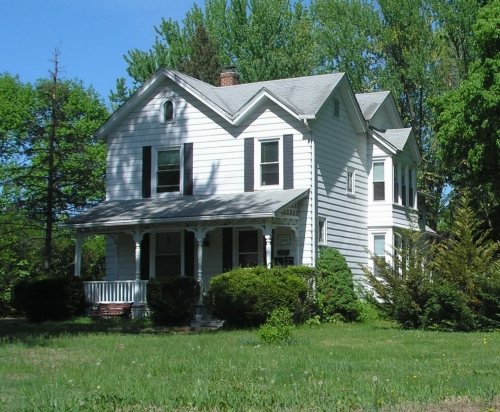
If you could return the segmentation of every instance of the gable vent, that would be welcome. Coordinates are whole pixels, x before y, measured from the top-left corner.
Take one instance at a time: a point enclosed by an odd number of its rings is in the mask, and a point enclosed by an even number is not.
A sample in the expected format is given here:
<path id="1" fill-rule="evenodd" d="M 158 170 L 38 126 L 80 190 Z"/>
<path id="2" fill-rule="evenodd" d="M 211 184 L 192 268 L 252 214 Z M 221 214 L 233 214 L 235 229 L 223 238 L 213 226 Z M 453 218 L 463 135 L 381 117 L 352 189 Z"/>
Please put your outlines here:
<path id="1" fill-rule="evenodd" d="M 335 98 L 333 100 L 333 115 L 335 118 L 339 118 L 340 116 L 340 103 L 339 99 Z"/>

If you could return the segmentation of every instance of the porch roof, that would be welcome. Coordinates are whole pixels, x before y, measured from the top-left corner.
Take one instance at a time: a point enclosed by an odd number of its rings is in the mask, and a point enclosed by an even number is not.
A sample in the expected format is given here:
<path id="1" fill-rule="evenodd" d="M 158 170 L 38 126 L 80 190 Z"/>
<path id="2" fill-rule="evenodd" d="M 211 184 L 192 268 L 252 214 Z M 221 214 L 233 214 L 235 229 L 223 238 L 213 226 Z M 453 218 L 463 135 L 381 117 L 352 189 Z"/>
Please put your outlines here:
<path id="1" fill-rule="evenodd" d="M 128 226 L 130 225 L 198 221 L 205 221 L 227 219 L 272 218 L 277 216 L 283 211 L 308 195 L 308 189 L 295 189 L 293 190 L 280 190 L 238 193 L 234 194 L 175 196 L 156 198 L 105 201 L 100 204 L 69 219 L 62 226 L 77 229 L 99 227 Z"/>

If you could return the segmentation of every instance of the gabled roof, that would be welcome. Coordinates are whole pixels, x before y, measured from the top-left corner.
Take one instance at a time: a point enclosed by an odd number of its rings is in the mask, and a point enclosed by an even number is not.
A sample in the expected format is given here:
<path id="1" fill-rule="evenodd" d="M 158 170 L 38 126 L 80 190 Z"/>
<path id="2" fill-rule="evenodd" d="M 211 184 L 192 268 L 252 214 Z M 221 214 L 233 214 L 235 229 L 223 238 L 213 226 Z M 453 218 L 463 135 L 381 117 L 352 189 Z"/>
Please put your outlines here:
<path id="1" fill-rule="evenodd" d="M 404 150 L 407 144 L 411 154 L 417 163 L 421 163 L 421 156 L 416 143 L 412 128 L 392 129 L 385 129 L 383 130 L 372 127 L 370 127 L 372 137 L 373 137 L 391 152 L 395 154 Z"/>
<path id="2" fill-rule="evenodd" d="M 222 87 L 216 87 L 176 71 L 165 68 L 161 68 L 146 81 L 108 120 L 108 121 L 95 132 L 95 136 L 104 138 L 111 129 L 129 113 L 133 110 L 146 94 L 164 80 L 169 79 L 177 84 L 206 105 L 231 124 L 236 125 L 242 122 L 253 109 L 265 99 L 273 101 L 299 120 L 307 120 L 314 119 L 327 100 L 337 88 L 342 88 L 341 92 L 348 105 L 348 110 L 354 121 L 355 126 L 358 131 L 364 131 L 364 120 L 345 73 L 337 73 L 251 83 Z"/>
<path id="3" fill-rule="evenodd" d="M 82 213 L 67 220 L 62 226 L 73 228 L 80 228 L 125 226 L 135 224 L 150 224 L 237 219 L 270 218 L 278 216 L 281 212 L 307 196 L 309 189 L 296 189 L 292 190 L 285 190 L 250 192 L 232 194 L 210 195 L 179 196 L 164 198 L 151 198 L 109 201 L 105 201 Z"/>
<path id="4" fill-rule="evenodd" d="M 358 102 L 364 117 L 369 124 L 373 118 L 380 109 L 384 106 L 389 106 L 387 112 L 391 120 L 397 127 L 402 128 L 403 126 L 397 107 L 390 91 L 384 91 L 380 92 L 375 92 L 356 94 L 356 98 Z"/>

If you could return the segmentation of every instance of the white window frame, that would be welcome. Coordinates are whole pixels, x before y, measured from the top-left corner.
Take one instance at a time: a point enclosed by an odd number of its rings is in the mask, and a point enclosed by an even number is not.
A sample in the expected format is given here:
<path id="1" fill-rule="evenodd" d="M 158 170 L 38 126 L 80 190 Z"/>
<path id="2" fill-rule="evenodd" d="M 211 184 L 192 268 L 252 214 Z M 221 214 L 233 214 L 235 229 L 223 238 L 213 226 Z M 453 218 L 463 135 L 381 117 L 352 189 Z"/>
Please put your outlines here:
<path id="1" fill-rule="evenodd" d="M 158 234 L 171 233 L 173 232 L 180 233 L 180 248 L 181 270 L 181 276 L 185 276 L 185 250 L 184 246 L 185 242 L 185 230 L 174 230 L 172 231 L 159 231 L 151 232 L 150 237 L 150 252 L 149 250 L 150 261 L 149 278 L 153 280 L 156 276 L 156 239 Z"/>
<path id="2" fill-rule="evenodd" d="M 383 159 L 373 159 L 372 163 L 371 184 L 371 202 L 387 202 L 387 180 L 386 161 Z M 375 199 L 375 183 L 379 183 L 384 182 L 384 195 L 383 199 Z M 375 165 L 381 163 L 384 176 L 383 175 L 383 180 L 375 180 Z"/>
<path id="3" fill-rule="evenodd" d="M 151 189 L 152 187 L 151 193 L 152 197 L 157 197 L 170 196 L 175 195 L 182 194 L 183 190 L 184 174 L 184 155 L 183 146 L 169 146 L 165 147 L 158 147 L 153 149 L 151 165 Z M 180 169 L 179 180 L 179 191 L 163 192 L 157 192 L 158 187 L 157 186 L 158 181 L 157 177 L 158 167 L 158 153 L 164 151 L 170 151 L 173 150 L 179 150 L 179 165 Z"/>
<path id="4" fill-rule="evenodd" d="M 351 167 L 347 167 L 346 170 L 346 194 L 350 196 L 355 196 L 356 190 L 356 174 L 355 169 Z"/>
<path id="5" fill-rule="evenodd" d="M 276 137 L 270 138 L 257 139 L 257 144 L 255 145 L 254 164 L 254 187 L 260 190 L 274 190 L 279 189 L 283 187 L 283 176 L 284 170 L 283 166 L 284 162 L 283 153 L 283 139 L 280 137 Z M 279 183 L 275 185 L 262 185 L 261 158 L 262 143 L 268 143 L 270 142 L 278 142 L 278 163 L 279 179 Z"/>

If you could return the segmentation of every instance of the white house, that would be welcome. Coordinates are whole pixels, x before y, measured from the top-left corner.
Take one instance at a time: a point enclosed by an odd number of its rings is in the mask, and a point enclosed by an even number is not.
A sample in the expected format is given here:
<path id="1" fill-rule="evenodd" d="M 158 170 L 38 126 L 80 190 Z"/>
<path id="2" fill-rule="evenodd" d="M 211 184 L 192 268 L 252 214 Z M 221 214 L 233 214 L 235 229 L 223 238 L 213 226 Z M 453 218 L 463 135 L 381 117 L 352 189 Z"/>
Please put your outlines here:
<path id="1" fill-rule="evenodd" d="M 80 250 L 84 237 L 95 234 L 106 234 L 107 241 L 106 282 L 88 283 L 89 298 L 95 301 L 134 300 L 137 305 L 145 299 L 144 284 L 148 279 L 176 275 L 195 276 L 206 290 L 212 277 L 234 267 L 262 264 L 315 265 L 319 246 L 326 245 L 336 248 L 344 255 L 355 276 L 361 274 L 360 265 L 369 265 L 369 250 L 380 255 L 391 249 L 397 229 L 425 225 L 417 209 L 416 174 L 421 158 L 411 129 L 404 128 L 391 93 L 383 92 L 355 95 L 345 74 L 339 73 L 245 84 L 239 84 L 238 75 L 231 69 L 221 75 L 221 87 L 215 87 L 173 70 L 161 68 L 94 134 L 107 143 L 106 201 L 67 221 L 66 226 L 77 231 L 76 276 L 80 271 Z"/>

